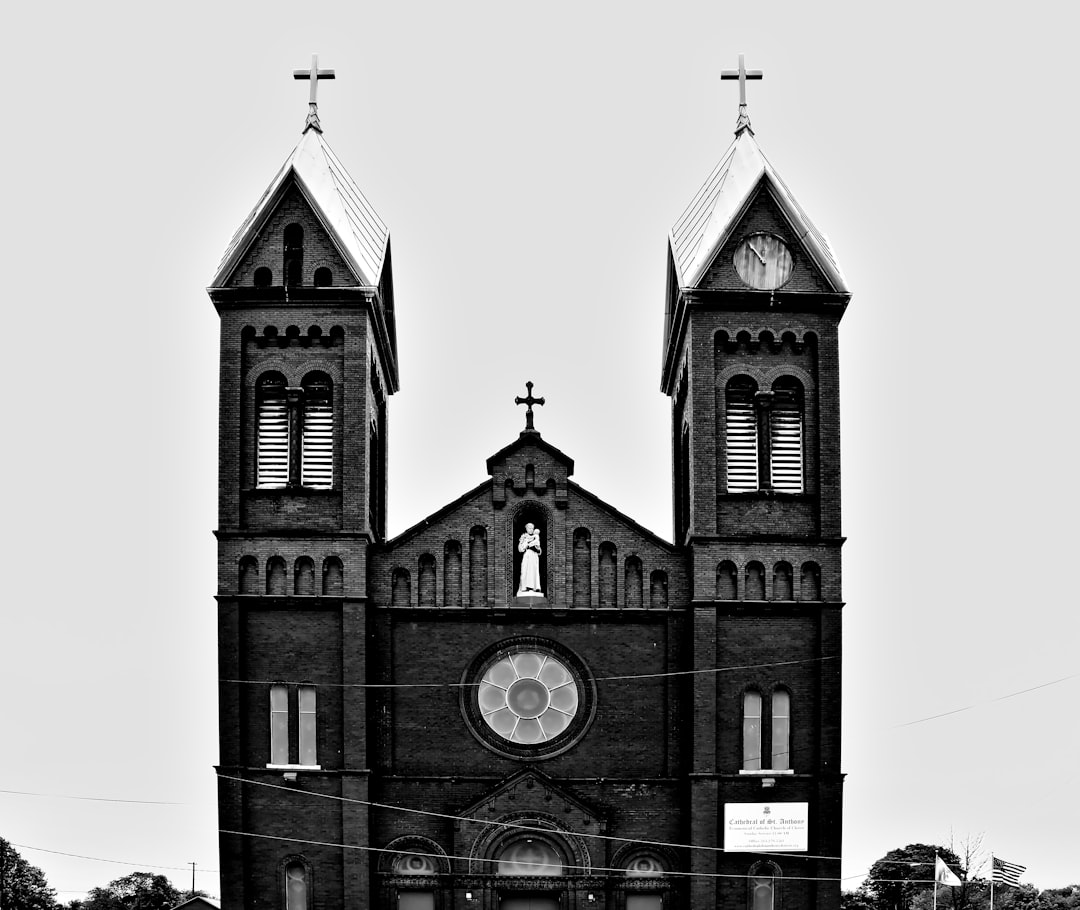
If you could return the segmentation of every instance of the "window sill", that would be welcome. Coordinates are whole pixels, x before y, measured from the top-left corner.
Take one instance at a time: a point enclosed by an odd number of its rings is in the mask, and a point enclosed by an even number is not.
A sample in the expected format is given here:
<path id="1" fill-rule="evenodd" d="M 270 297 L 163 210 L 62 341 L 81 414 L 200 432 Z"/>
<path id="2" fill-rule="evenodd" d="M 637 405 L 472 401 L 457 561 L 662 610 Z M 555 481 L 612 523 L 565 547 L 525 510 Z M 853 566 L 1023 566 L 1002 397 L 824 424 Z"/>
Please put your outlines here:
<path id="1" fill-rule="evenodd" d="M 740 770 L 738 775 L 750 777 L 770 777 L 795 775 L 794 769 L 774 770 L 764 769 L 766 770 Z"/>
<path id="2" fill-rule="evenodd" d="M 268 763 L 265 767 L 269 770 L 294 771 L 322 771 L 321 765 L 287 764 L 280 764 Z"/>
<path id="3" fill-rule="evenodd" d="M 249 496 L 270 498 L 284 495 L 307 496 L 329 496 L 341 493 L 336 487 L 284 486 L 278 487 L 250 487 L 244 492 Z"/>

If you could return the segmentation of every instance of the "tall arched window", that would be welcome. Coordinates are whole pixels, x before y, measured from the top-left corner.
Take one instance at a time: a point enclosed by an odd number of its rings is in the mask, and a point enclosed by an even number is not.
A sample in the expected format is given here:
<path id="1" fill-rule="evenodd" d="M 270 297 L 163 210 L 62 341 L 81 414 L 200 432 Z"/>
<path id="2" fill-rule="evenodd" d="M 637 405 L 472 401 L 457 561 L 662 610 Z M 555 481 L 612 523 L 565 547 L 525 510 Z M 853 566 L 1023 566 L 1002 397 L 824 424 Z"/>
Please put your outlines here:
<path id="1" fill-rule="evenodd" d="M 786 691 L 778 689 L 772 693 L 771 714 L 771 770 L 786 770 L 791 767 L 790 758 L 790 695 Z"/>
<path id="2" fill-rule="evenodd" d="M 283 268 L 286 286 L 297 286 L 302 284 L 303 262 L 303 242 L 304 234 L 302 226 L 296 223 L 291 223 L 285 227 L 283 238 Z"/>
<path id="3" fill-rule="evenodd" d="M 598 588 L 599 606 L 604 607 L 613 607 L 617 605 L 616 576 L 617 555 L 615 544 L 608 542 L 603 542 L 599 548 L 599 569 Z"/>
<path id="4" fill-rule="evenodd" d="M 333 386 L 329 376 L 321 372 L 314 372 L 305 377 L 301 385 L 304 389 L 301 458 L 301 482 L 303 486 L 328 490 L 333 484 L 334 437 Z"/>
<path id="5" fill-rule="evenodd" d="M 586 607 L 590 605 L 591 599 L 591 539 L 589 531 L 584 528 L 579 528 L 574 532 L 573 541 L 573 560 L 572 564 L 573 596 L 572 604 L 576 607 Z"/>
<path id="6" fill-rule="evenodd" d="M 753 379 L 745 376 L 737 376 L 728 381 L 725 394 L 726 484 L 728 492 L 741 492 L 758 490 L 759 485 L 758 424 L 755 402 L 757 386 Z"/>
<path id="7" fill-rule="evenodd" d="M 625 582 L 624 586 L 626 607 L 639 608 L 643 606 L 643 569 L 641 561 L 637 556 L 629 556 L 625 564 Z"/>
<path id="8" fill-rule="evenodd" d="M 743 770 L 752 771 L 761 770 L 761 722 L 762 702 L 761 695 L 755 691 L 746 691 L 743 697 L 743 759 L 742 766 Z"/>
<path id="9" fill-rule="evenodd" d="M 261 377 L 257 385 L 256 484 L 259 488 L 286 487 L 289 477 L 289 420 L 285 376 L 273 371 Z"/>
<path id="10" fill-rule="evenodd" d="M 775 910 L 776 904 L 776 879 L 779 874 L 778 868 L 772 863 L 763 862 L 755 864 L 751 869 L 747 880 L 748 884 L 748 910 Z"/>
<path id="11" fill-rule="evenodd" d="M 309 902 L 309 890 L 308 871 L 306 865 L 298 860 L 288 862 L 284 869 L 285 910 L 308 910 Z"/>
<path id="12" fill-rule="evenodd" d="M 487 598 L 487 546 L 486 529 L 481 526 L 476 526 L 471 530 L 470 537 L 469 570 L 470 576 L 469 580 L 470 606 L 482 606 L 486 604 Z"/>
<path id="13" fill-rule="evenodd" d="M 444 549 L 444 605 L 450 607 L 462 607 L 462 577 L 461 544 L 455 540 L 446 542 Z"/>
<path id="14" fill-rule="evenodd" d="M 666 609 L 668 605 L 668 580 L 667 573 L 662 570 L 654 570 L 650 576 L 650 608 L 657 609 Z"/>
<path id="15" fill-rule="evenodd" d="M 435 607 L 436 573 L 435 557 L 431 554 L 422 554 L 418 562 L 418 602 L 420 606 Z"/>
<path id="16" fill-rule="evenodd" d="M 773 402 L 769 412 L 770 460 L 770 479 L 772 488 L 779 491 L 801 493 L 804 489 L 803 454 L 803 387 L 794 377 L 782 377 L 773 384 Z"/>
<path id="17" fill-rule="evenodd" d="M 392 606 L 406 607 L 411 605 L 411 580 L 409 571 L 401 567 L 393 569 L 392 582 L 391 602 Z"/>
<path id="18" fill-rule="evenodd" d="M 313 767 L 317 766 L 316 723 L 316 688 L 311 685 L 303 685 L 298 688 L 299 741 L 298 746 L 299 764 Z"/>

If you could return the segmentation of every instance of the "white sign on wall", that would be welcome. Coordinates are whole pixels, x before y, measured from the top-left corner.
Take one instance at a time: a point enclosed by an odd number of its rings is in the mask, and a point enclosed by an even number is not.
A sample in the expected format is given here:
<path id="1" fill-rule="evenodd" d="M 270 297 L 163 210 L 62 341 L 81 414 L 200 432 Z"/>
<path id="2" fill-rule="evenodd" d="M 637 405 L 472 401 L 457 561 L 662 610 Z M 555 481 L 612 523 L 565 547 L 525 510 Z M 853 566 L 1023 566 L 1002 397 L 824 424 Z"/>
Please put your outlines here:
<path id="1" fill-rule="evenodd" d="M 808 847 L 808 803 L 724 803 L 724 850 L 729 851 L 806 851 Z"/>

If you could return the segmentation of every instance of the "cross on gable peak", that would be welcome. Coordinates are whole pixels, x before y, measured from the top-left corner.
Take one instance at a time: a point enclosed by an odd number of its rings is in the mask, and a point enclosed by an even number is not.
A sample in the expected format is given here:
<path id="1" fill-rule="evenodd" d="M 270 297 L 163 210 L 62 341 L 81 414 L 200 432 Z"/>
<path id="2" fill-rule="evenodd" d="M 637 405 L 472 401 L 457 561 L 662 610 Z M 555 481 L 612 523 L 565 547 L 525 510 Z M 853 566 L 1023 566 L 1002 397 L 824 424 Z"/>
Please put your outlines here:
<path id="1" fill-rule="evenodd" d="M 542 406 L 546 403 L 544 397 L 536 398 L 532 395 L 533 382 L 526 380 L 527 396 L 525 397 L 515 396 L 515 405 L 525 404 L 527 408 L 526 413 L 526 425 L 522 433 L 536 433 L 533 421 L 533 404 Z"/>
<path id="2" fill-rule="evenodd" d="M 746 93 L 746 80 L 760 80 L 764 77 L 761 70 L 746 71 L 743 54 L 738 55 L 738 70 L 726 70 L 721 72 L 721 80 L 738 80 L 740 92 L 739 113 L 735 131 L 737 137 L 744 129 L 749 131 L 753 135 L 747 110 Z"/>
<path id="3" fill-rule="evenodd" d="M 331 69 L 319 70 L 318 65 L 318 55 L 313 53 L 311 66 L 309 70 L 296 70 L 293 75 L 295 80 L 310 80 L 311 84 L 309 94 L 309 111 L 305 123 L 304 132 L 312 128 L 321 133 L 322 131 L 317 112 L 317 87 L 320 79 L 336 79 L 335 71 Z"/>

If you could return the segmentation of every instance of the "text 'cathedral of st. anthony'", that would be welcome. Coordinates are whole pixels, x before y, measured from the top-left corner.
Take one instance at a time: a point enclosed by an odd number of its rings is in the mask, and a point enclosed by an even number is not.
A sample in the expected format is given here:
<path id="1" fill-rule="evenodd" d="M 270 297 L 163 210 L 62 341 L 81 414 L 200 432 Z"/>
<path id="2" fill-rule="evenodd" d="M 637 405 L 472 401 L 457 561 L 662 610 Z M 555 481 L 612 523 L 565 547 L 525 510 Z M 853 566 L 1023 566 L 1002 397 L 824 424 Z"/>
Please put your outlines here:
<path id="1" fill-rule="evenodd" d="M 220 317 L 218 584 L 220 706 L 219 827 L 223 910 L 676 910 L 838 910 L 842 803 L 840 752 L 841 567 L 838 328 L 851 294 L 828 244 L 758 147 L 746 104 L 747 70 L 739 58 L 739 112 L 734 140 L 669 233 L 661 386 L 671 401 L 674 541 L 662 539 L 573 481 L 574 461 L 535 429 L 533 383 L 526 385 L 525 428 L 477 469 L 478 484 L 395 538 L 386 536 L 387 411 L 399 382 L 390 232 L 327 143 L 317 109 L 317 88 L 335 73 L 311 62 L 308 113 L 301 138 L 228 246 L 208 291 Z"/>

